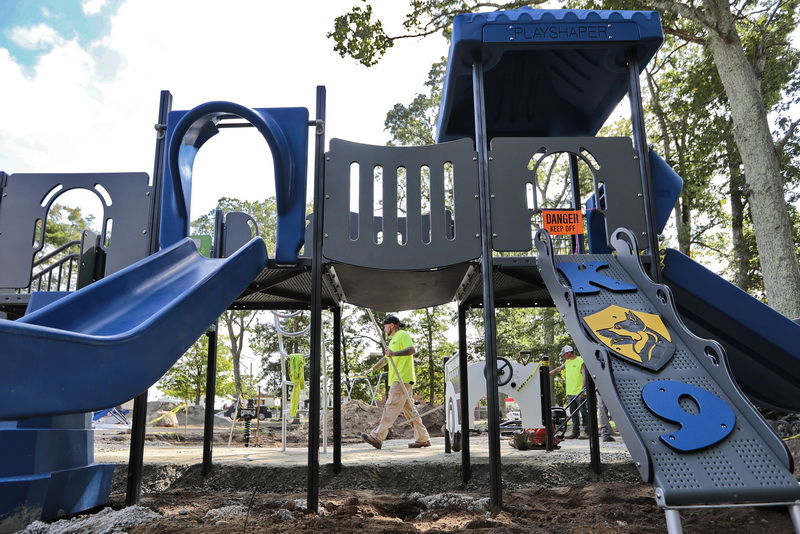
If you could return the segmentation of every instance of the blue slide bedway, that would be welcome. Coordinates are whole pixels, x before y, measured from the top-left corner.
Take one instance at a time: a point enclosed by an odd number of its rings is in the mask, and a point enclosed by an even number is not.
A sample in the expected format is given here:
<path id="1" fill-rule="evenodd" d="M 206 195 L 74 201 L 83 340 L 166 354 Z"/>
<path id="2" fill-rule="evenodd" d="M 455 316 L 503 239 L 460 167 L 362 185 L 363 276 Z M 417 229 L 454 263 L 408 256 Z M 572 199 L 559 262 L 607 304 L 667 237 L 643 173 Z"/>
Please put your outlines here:
<path id="1" fill-rule="evenodd" d="M 748 398 L 760 408 L 786 413 L 800 413 L 800 325 L 779 313 L 676 250 L 668 249 L 665 256 L 663 274 L 665 284 L 672 290 L 681 319 L 696 335 L 718 340 L 725 350 L 733 374 L 739 386 Z"/>

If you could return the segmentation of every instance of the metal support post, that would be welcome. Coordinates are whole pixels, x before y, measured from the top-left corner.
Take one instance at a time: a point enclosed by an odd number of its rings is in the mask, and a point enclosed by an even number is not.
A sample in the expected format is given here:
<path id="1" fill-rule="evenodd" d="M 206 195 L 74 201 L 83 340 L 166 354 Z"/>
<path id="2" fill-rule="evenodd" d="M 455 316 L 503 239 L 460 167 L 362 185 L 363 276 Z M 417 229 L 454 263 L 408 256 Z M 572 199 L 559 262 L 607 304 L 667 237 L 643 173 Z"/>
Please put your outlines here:
<path id="1" fill-rule="evenodd" d="M 655 203 L 649 161 L 649 154 L 642 102 L 641 88 L 639 79 L 640 71 L 635 51 L 631 49 L 627 56 L 628 94 L 631 107 L 631 117 L 634 149 L 637 153 L 642 186 L 647 234 L 646 244 L 647 252 L 650 256 L 649 275 L 654 282 L 661 283 L 661 277 L 658 254 L 658 239 L 655 218 Z"/>
<path id="2" fill-rule="evenodd" d="M 554 450 L 554 432 L 552 418 L 552 402 L 551 393 L 549 355 L 543 354 L 541 358 L 540 372 L 541 398 L 543 413 L 543 422 L 545 426 L 545 430 L 546 442 L 545 447 L 548 452 Z"/>
<path id="3" fill-rule="evenodd" d="M 320 392 L 319 387 L 321 382 L 320 367 L 322 332 L 322 240 L 324 212 L 324 129 L 317 128 L 316 132 L 315 153 L 315 169 L 313 211 L 313 236 L 311 266 L 312 275 L 311 302 L 310 370 L 309 413 L 308 476 L 307 485 L 307 505 L 309 511 L 316 513 L 319 506 L 319 443 L 320 421 Z M 324 123 L 326 111 L 326 91 L 324 86 L 318 86 L 316 98 L 317 120 Z"/>
<path id="4" fill-rule="evenodd" d="M 483 60 L 479 49 L 473 57 L 472 74 L 476 150 L 478 161 L 478 170 L 481 228 L 481 267 L 483 291 L 484 321 L 484 333 L 486 356 L 488 417 L 490 506 L 496 509 L 502 507 L 502 490 L 501 477 L 499 399 L 498 389 L 496 327 L 493 276 L 493 253 L 491 219 L 491 205 L 489 181 L 488 148 L 488 136 L 486 125 Z"/>
<path id="5" fill-rule="evenodd" d="M 597 409 L 597 397 L 595 385 L 593 380 L 590 376 L 586 376 L 586 387 L 588 422 L 590 453 L 590 465 L 592 469 L 596 474 L 600 474 L 601 469 Z"/>
<path id="6" fill-rule="evenodd" d="M 463 305 L 459 305 L 458 308 L 459 372 L 460 398 L 461 440 L 462 447 L 461 451 L 462 457 L 462 481 L 466 484 L 470 481 L 472 473 L 470 460 L 469 419 L 470 411 L 472 407 L 469 395 L 467 353 L 466 310 Z"/>
<path id="7" fill-rule="evenodd" d="M 579 158 L 575 155 L 570 153 L 569 158 L 570 184 L 572 199 L 571 205 L 574 210 L 581 210 L 581 198 L 579 174 Z M 572 236 L 573 240 L 573 254 L 585 254 L 585 243 L 582 227 L 581 232 Z"/>
<path id="8" fill-rule="evenodd" d="M 447 429 L 447 425 L 445 423 L 444 440 L 445 450 L 445 454 L 451 454 L 452 452 L 450 438 L 450 433 Z M 443 387 L 442 391 L 447 391 L 446 387 L 448 380 L 446 372 L 443 375 Z M 448 356 L 443 357 L 442 368 L 446 370 L 447 368 L 447 363 L 450 358 Z M 445 412 L 445 420 L 446 420 L 448 412 Z"/>
<path id="9" fill-rule="evenodd" d="M 789 505 L 789 511 L 792 521 L 794 529 L 796 533 L 800 533 L 800 501 L 796 502 L 796 503 Z"/>
<path id="10" fill-rule="evenodd" d="M 143 464 L 144 442 L 146 431 L 148 392 L 146 391 L 134 399 L 134 409 L 131 430 L 131 445 L 129 459 L 126 493 L 126 506 L 131 506 L 139 504 L 141 492 L 141 484 Z"/>
<path id="11" fill-rule="evenodd" d="M 214 405 L 216 394 L 217 350 L 217 329 L 218 323 L 216 322 L 205 332 L 208 339 L 207 381 L 206 388 L 206 403 L 204 417 L 203 452 L 201 475 L 206 476 L 211 472 L 213 465 L 213 456 L 212 452 L 213 442 L 214 420 Z"/>
<path id="12" fill-rule="evenodd" d="M 161 91 L 157 127 L 157 134 L 153 178 L 152 202 L 150 208 L 149 229 L 149 253 L 153 254 L 159 250 L 159 234 L 161 191 L 163 176 L 164 161 L 166 156 L 166 123 L 172 104 L 172 95 L 167 91 Z M 126 505 L 131 506 L 139 503 L 141 491 L 141 480 L 143 464 L 144 444 L 146 433 L 147 405 L 147 390 L 134 399 L 134 411 L 131 428 L 131 445 L 129 457 L 128 474 L 126 492 Z M 163 124 L 163 135 L 160 128 Z"/>
<path id="13" fill-rule="evenodd" d="M 334 473 L 339 474 L 342 468 L 342 431 L 341 424 L 342 420 L 341 405 L 341 389 L 342 385 L 341 376 L 341 344 L 342 310 L 338 306 L 333 309 L 333 378 L 334 382 L 333 387 L 334 394 L 333 403 L 333 469 Z"/>
<path id="14" fill-rule="evenodd" d="M 683 533 L 680 514 L 679 510 L 675 509 L 664 509 L 665 513 L 667 530 L 668 534 L 681 534 Z"/>

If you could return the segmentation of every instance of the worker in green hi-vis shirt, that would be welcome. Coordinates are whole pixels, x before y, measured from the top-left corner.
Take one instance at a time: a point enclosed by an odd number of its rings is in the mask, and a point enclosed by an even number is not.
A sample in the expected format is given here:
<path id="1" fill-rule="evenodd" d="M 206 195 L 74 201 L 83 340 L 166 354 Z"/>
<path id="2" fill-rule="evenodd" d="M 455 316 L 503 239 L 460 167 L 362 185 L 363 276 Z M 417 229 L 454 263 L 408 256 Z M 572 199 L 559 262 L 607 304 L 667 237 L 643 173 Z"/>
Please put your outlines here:
<path id="1" fill-rule="evenodd" d="M 416 381 L 413 356 L 416 352 L 409 334 L 403 329 L 406 325 L 394 316 L 388 316 L 383 322 L 385 334 L 390 338 L 384 357 L 374 366 L 367 371 L 368 375 L 386 364 L 390 357 L 395 365 L 389 365 L 388 379 L 390 386 L 379 425 L 371 433 L 362 433 L 362 440 L 376 448 L 380 449 L 390 429 L 394 424 L 401 411 L 412 426 L 415 440 L 408 444 L 409 448 L 429 447 L 431 444 L 428 432 L 420 418 L 414 418 L 414 411 L 410 401 L 414 385 Z"/>
<path id="2" fill-rule="evenodd" d="M 566 344 L 562 349 L 560 354 L 564 359 L 564 363 L 550 372 L 551 375 L 561 371 L 565 371 L 566 391 L 572 424 L 572 433 L 565 436 L 565 439 L 588 439 L 588 410 L 586 404 L 581 404 L 585 398 L 585 373 L 584 360 L 573 352 L 572 346 Z M 580 424 L 581 418 L 583 423 L 582 427 L 584 431 L 580 432 Z"/>

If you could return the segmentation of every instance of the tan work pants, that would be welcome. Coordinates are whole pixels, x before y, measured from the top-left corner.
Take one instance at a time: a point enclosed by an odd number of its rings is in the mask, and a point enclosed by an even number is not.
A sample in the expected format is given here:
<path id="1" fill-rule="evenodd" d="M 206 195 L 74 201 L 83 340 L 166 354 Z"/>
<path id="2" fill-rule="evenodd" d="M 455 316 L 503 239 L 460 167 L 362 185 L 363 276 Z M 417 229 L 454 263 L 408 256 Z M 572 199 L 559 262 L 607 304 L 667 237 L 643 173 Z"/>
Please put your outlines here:
<path id="1" fill-rule="evenodd" d="M 389 389 L 386 403 L 384 405 L 381 420 L 378 426 L 371 432 L 371 436 L 383 443 L 390 429 L 394 424 L 401 411 L 404 415 L 406 420 L 410 420 L 414 417 L 412 407 L 409 403 L 408 398 L 404 392 L 400 382 L 393 382 Z M 421 419 L 416 419 L 410 423 L 413 429 L 415 441 L 420 442 L 429 441 L 430 439 L 428 432 Z M 413 390 L 413 384 L 404 384 L 410 398 L 412 394 Z"/>

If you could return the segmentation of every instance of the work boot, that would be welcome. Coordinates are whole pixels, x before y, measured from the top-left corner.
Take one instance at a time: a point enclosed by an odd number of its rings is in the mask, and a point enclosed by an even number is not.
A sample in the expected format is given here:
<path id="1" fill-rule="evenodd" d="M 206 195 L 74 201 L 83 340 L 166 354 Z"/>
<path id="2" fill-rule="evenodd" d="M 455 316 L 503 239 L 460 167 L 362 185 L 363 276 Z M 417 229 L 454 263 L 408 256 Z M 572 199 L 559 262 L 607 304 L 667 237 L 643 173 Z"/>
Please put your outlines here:
<path id="1" fill-rule="evenodd" d="M 564 439 L 576 439 L 580 436 L 579 435 L 578 433 L 572 433 L 570 434 L 566 435 L 565 434 Z"/>
<path id="2" fill-rule="evenodd" d="M 430 447 L 432 443 L 428 440 L 429 441 L 417 442 L 413 442 L 408 444 L 409 449 L 410 448 L 417 448 Z"/>
<path id="3" fill-rule="evenodd" d="M 603 442 L 614 442 L 616 441 L 614 437 L 610 435 L 606 435 L 608 436 L 604 436 L 602 439 Z"/>
<path id="4" fill-rule="evenodd" d="M 371 445 L 377 449 L 381 449 L 382 445 L 383 444 L 369 434 L 365 433 L 362 433 L 361 436 L 362 440 L 367 443 Z"/>
<path id="5" fill-rule="evenodd" d="M 585 432 L 582 432 L 578 437 L 578 439 L 584 440 L 590 438 L 589 434 Z"/>

